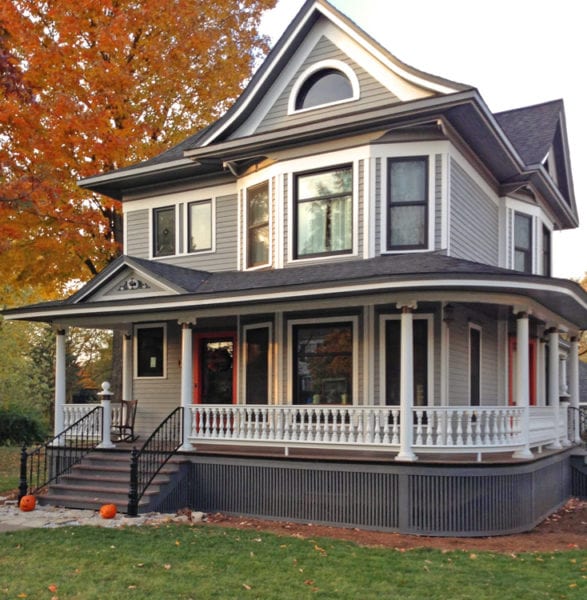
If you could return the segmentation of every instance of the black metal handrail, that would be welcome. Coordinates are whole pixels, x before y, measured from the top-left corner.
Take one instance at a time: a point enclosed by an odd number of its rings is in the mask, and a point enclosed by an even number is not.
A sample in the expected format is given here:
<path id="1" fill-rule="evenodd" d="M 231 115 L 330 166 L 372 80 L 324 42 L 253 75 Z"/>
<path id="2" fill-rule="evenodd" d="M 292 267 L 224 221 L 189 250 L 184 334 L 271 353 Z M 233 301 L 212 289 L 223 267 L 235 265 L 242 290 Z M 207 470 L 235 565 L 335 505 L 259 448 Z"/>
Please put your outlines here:
<path id="1" fill-rule="evenodd" d="M 72 466 L 78 463 L 102 441 L 102 434 L 103 412 L 102 406 L 97 406 L 52 439 L 30 451 L 24 445 L 21 454 L 19 492 L 19 501 L 25 494 L 34 494 L 70 470 Z"/>
<path id="2" fill-rule="evenodd" d="M 155 477 L 183 443 L 183 417 L 184 411 L 183 407 L 178 407 L 167 416 L 144 443 L 140 450 L 134 447 L 131 454 L 129 497 L 127 512 L 128 516 L 138 516 L 138 503 Z"/>

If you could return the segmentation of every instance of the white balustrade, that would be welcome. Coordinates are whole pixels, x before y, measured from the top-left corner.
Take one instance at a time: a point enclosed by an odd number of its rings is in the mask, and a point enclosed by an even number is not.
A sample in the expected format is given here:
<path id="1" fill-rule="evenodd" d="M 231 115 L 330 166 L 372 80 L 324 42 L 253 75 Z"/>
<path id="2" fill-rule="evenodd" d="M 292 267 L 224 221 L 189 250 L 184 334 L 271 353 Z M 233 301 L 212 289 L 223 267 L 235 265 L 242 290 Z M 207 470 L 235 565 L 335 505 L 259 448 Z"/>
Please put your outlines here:
<path id="1" fill-rule="evenodd" d="M 199 440 L 230 443 L 324 446 L 340 446 L 367 447 L 371 449 L 397 450 L 400 443 L 400 407 L 299 406 L 233 405 L 193 405 L 190 440 L 195 443 Z M 452 452 L 487 452 L 514 449 L 523 443 L 521 428 L 523 408 L 512 406 L 485 406 L 481 407 L 414 407 L 413 412 L 414 451 L 419 452 L 433 451 Z M 553 417 L 551 407 L 530 407 L 530 442 L 532 446 L 543 445 L 557 436 L 552 427 Z"/>
<path id="2" fill-rule="evenodd" d="M 64 430 L 65 430 L 74 425 L 74 424 L 93 410 L 102 405 L 93 403 L 95 404 L 65 404 L 63 407 L 63 412 Z M 77 426 L 85 428 L 82 430 L 78 430 L 74 428 L 67 433 L 71 437 L 81 436 L 85 435 L 90 431 L 100 432 L 100 429 L 96 423 L 91 423 L 87 422 Z M 120 407 L 115 407 L 113 410 L 113 418 L 117 411 L 120 411 Z M 100 416 L 97 412 L 95 418 L 99 420 Z"/>

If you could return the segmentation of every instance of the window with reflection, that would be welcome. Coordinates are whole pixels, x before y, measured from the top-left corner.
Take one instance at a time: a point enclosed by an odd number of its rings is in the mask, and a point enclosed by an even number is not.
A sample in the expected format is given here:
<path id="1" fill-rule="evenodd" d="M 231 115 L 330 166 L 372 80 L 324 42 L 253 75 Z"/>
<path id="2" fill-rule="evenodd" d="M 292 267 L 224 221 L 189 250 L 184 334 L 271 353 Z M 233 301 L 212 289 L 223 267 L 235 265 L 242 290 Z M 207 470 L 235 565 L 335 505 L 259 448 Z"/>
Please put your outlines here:
<path id="1" fill-rule="evenodd" d="M 198 252 L 212 249 L 212 201 L 208 199 L 190 203 L 188 206 L 188 252 Z"/>
<path id="2" fill-rule="evenodd" d="M 337 69 L 329 68 L 319 70 L 310 76 L 302 85 L 296 99 L 295 108 L 297 110 L 311 108 L 352 98 L 353 94 L 352 84 L 346 75 Z"/>
<path id="3" fill-rule="evenodd" d="M 247 238 L 248 242 L 247 253 L 247 266 L 250 267 L 265 265 L 269 263 L 269 239 L 270 235 L 269 224 L 269 182 L 264 182 L 247 190 Z"/>
<path id="4" fill-rule="evenodd" d="M 135 331 L 136 365 L 136 377 L 163 377 L 165 374 L 164 364 L 165 348 L 165 328 L 162 324 L 157 326 L 137 326 Z"/>
<path id="5" fill-rule="evenodd" d="M 296 258 L 322 255 L 350 253 L 352 249 L 352 229 L 353 213 L 352 189 L 353 185 L 352 166 L 346 165 L 332 169 L 297 175 L 295 179 L 296 219 Z"/>
<path id="6" fill-rule="evenodd" d="M 176 253 L 176 230 L 175 207 L 170 205 L 170 207 L 158 208 L 154 209 L 153 214 L 153 231 L 154 241 L 153 255 L 157 257 L 173 255 Z"/>
<path id="7" fill-rule="evenodd" d="M 516 212 L 514 216 L 514 269 L 521 272 L 532 273 L 532 218 L 528 215 Z"/>
<path id="8" fill-rule="evenodd" d="M 388 159 L 388 216 L 387 249 L 391 251 L 396 250 L 422 249 L 427 247 L 428 209 L 428 157 L 412 157 L 410 158 L 396 158 Z"/>
<path id="9" fill-rule="evenodd" d="M 352 323 L 320 324 L 297 325 L 293 329 L 294 359 L 294 379 L 293 404 L 352 404 L 353 338 L 353 330 Z"/>

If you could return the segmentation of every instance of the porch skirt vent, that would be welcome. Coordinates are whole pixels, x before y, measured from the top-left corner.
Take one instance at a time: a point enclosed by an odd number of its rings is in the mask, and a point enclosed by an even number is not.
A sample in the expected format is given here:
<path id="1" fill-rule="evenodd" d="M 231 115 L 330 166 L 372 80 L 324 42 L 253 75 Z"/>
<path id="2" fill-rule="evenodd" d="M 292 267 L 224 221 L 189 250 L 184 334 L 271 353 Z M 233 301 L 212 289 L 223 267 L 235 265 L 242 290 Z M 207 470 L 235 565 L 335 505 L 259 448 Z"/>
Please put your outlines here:
<path id="1" fill-rule="evenodd" d="M 306 522 L 425 535 L 480 536 L 513 533 L 530 529 L 565 502 L 571 491 L 570 456 L 563 454 L 538 461 L 519 465 L 482 465 L 478 466 L 353 464 L 222 457 L 193 457 L 192 493 L 189 504 L 197 510 L 301 522 Z"/>

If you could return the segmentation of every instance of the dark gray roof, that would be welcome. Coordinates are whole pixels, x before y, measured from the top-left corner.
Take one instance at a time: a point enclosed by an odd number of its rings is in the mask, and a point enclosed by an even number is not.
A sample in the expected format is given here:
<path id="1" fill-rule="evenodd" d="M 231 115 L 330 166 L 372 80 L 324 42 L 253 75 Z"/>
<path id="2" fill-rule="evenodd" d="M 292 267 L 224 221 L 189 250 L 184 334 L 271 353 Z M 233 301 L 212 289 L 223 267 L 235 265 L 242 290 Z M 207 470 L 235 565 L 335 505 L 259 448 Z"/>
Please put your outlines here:
<path id="1" fill-rule="evenodd" d="M 502 112 L 494 114 L 495 118 L 526 164 L 531 165 L 542 163 L 555 138 L 556 131 L 560 121 L 563 104 L 562 99 L 549 102 Z"/>

